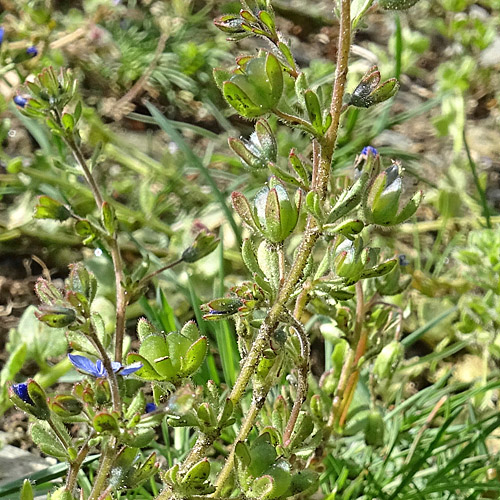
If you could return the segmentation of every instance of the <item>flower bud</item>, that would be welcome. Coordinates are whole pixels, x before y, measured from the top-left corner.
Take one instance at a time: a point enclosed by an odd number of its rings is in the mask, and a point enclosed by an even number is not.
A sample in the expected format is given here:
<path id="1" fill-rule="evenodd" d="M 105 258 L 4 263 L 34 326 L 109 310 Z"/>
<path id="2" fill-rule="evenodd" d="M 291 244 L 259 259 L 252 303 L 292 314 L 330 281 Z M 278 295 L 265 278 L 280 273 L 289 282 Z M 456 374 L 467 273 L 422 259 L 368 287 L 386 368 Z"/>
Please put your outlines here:
<path id="1" fill-rule="evenodd" d="M 401 167 L 396 163 L 393 164 L 377 176 L 369 188 L 367 196 L 363 200 L 363 209 L 367 222 L 379 225 L 392 225 L 399 224 L 413 215 L 416 211 L 420 203 L 422 196 L 421 192 L 416 193 L 410 201 L 400 210 L 399 203 L 402 190 Z"/>
<path id="2" fill-rule="evenodd" d="M 70 213 L 63 204 L 45 195 L 43 195 L 38 197 L 38 203 L 35 207 L 34 218 L 45 219 L 52 219 L 60 221 L 63 221 L 67 219 L 72 215 Z"/>
<path id="3" fill-rule="evenodd" d="M 231 39 L 234 40 L 240 39 L 252 35 L 242 27 L 243 22 L 244 24 L 244 19 L 238 15 L 234 14 L 226 14 L 214 20 L 214 23 L 216 27 L 225 33 L 232 35 Z"/>
<path id="4" fill-rule="evenodd" d="M 297 205 L 291 201 L 287 192 L 283 184 L 274 176 L 269 180 L 269 185 L 261 189 L 257 194 L 254 201 L 254 209 L 255 219 L 263 236 L 272 243 L 280 243 L 286 239 L 293 231 L 298 221 L 298 209 L 301 203 L 301 190 L 298 191 L 298 201 Z"/>
<path id="5" fill-rule="evenodd" d="M 17 96 L 14 96 L 13 100 L 16 105 L 22 108 L 25 108 L 28 103 L 28 99 L 25 98 L 19 95 L 15 95 Z"/>
<path id="6" fill-rule="evenodd" d="M 385 101 L 395 95 L 399 88 L 399 83 L 394 77 L 380 84 L 381 76 L 377 66 L 372 66 L 365 74 L 358 85 L 353 92 L 352 95 L 346 94 L 348 104 L 362 108 L 368 108 L 372 106 Z"/>
<path id="7" fill-rule="evenodd" d="M 406 10 L 410 8 L 416 4 L 420 0 L 379 0 L 379 5 L 385 10 Z"/>
<path id="8" fill-rule="evenodd" d="M 363 239 L 359 237 L 353 241 L 346 239 L 342 240 L 338 239 L 339 245 L 338 243 L 331 255 L 332 261 L 332 267 L 337 275 L 338 277 L 347 278 L 353 283 L 358 280 L 365 267 L 366 256 L 368 249 L 364 248 Z"/>
<path id="9" fill-rule="evenodd" d="M 404 355 L 404 349 L 400 342 L 396 341 L 392 341 L 384 347 L 377 357 L 374 364 L 373 373 L 381 380 L 390 378 L 393 373 L 395 368 Z"/>
<path id="10" fill-rule="evenodd" d="M 228 142 L 230 147 L 241 159 L 246 167 L 259 169 L 266 168 L 270 162 L 276 162 L 277 154 L 277 146 L 275 137 L 267 121 L 263 119 L 256 121 L 255 132 L 251 135 L 249 140 L 242 139 L 230 138 Z"/>
<path id="11" fill-rule="evenodd" d="M 197 231 L 194 242 L 182 253 L 181 259 L 185 262 L 192 263 L 197 261 L 214 251 L 218 245 L 220 240 L 219 241 L 218 235 L 215 231 L 211 231 L 205 226 L 198 221 L 195 224 Z"/>
<path id="12" fill-rule="evenodd" d="M 58 415 L 63 418 L 68 417 L 79 415 L 83 409 L 83 405 L 82 402 L 73 396 L 69 395 L 58 395 L 51 399 L 50 403 L 50 407 L 52 411 Z"/>
<path id="13" fill-rule="evenodd" d="M 14 384 L 9 387 L 9 396 L 12 402 L 19 408 L 27 413 L 32 415 L 41 420 L 47 420 L 50 416 L 50 410 L 47 401 L 47 397 L 43 388 L 36 382 L 32 379 L 28 379 L 27 383 Z"/>

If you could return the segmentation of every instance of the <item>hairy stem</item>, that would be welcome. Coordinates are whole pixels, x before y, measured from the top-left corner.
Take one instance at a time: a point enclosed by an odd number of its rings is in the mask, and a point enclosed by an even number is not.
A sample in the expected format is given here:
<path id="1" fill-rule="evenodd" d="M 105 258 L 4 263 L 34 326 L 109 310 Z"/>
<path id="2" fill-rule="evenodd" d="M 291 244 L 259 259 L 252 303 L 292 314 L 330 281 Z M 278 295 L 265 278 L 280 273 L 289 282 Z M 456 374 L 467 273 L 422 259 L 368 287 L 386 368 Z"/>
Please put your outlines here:
<path id="1" fill-rule="evenodd" d="M 123 356 L 123 342 L 125 330 L 126 309 L 128 302 L 125 289 L 123 285 L 124 281 L 123 265 L 120 250 L 116 233 L 109 236 L 108 242 L 112 259 L 115 277 L 116 301 L 115 351 L 115 361 L 122 362 Z M 104 203 L 104 199 L 96 182 L 79 147 L 73 138 L 67 138 L 66 142 L 73 154 L 77 162 L 82 169 L 89 185 L 98 208 L 101 212 Z"/>
<path id="2" fill-rule="evenodd" d="M 290 318 L 293 322 L 292 328 L 296 333 L 300 343 L 302 360 L 298 368 L 298 375 L 297 394 L 293 406 L 290 417 L 283 434 L 283 443 L 285 447 L 289 446 L 291 436 L 298 418 L 302 406 L 307 399 L 308 385 L 308 379 L 310 364 L 310 343 L 306 333 L 303 328 L 301 323 L 291 316 Z"/>
<path id="3" fill-rule="evenodd" d="M 245 440 L 249 433 L 257 417 L 265 402 L 265 397 L 253 398 L 252 402 L 242 426 L 239 431 L 238 435 L 236 438 L 223 468 L 219 474 L 216 484 L 216 491 L 214 495 L 216 497 L 220 496 L 221 491 L 229 476 L 233 468 L 236 444 Z"/>
<path id="4" fill-rule="evenodd" d="M 295 259 L 274 303 L 263 322 L 248 354 L 244 361 L 241 371 L 229 396 L 235 405 L 240 401 L 261 357 L 264 350 L 269 344 L 269 339 L 277 327 L 286 305 L 302 275 L 305 266 L 320 235 L 320 231 L 314 218 L 309 215 L 303 238 L 297 250 Z M 332 123 L 318 149 L 318 171 L 313 180 L 311 188 L 320 194 L 321 199 L 325 199 L 329 180 L 333 152 L 335 147 L 342 108 L 342 103 L 347 73 L 347 68 L 351 37 L 350 0 L 342 0 L 339 39 L 339 48 L 334 86 L 330 111 L 332 115 Z M 215 438 L 207 439 L 206 435 L 200 436 L 197 441 L 203 440 L 203 444 L 198 441 L 186 459 L 183 466 L 185 468 L 197 462 L 204 454 Z M 277 116 L 287 121 L 292 117 L 297 124 L 295 118 L 278 111 Z"/>
<path id="5" fill-rule="evenodd" d="M 117 380 L 115 372 L 113 371 L 111 361 L 92 324 L 91 324 L 89 336 L 93 345 L 99 353 L 99 355 L 106 370 L 110 388 L 113 410 L 121 414 L 121 402 Z"/>
<path id="6" fill-rule="evenodd" d="M 88 500 L 98 500 L 105 487 L 106 480 L 115 459 L 117 453 L 116 438 L 112 435 L 107 443 L 103 453 L 98 472 L 94 480 L 93 487 Z"/>
<path id="7" fill-rule="evenodd" d="M 90 439 L 94 437 L 95 433 L 93 431 L 88 437 L 81 449 L 79 451 L 76 458 L 70 465 L 69 472 L 66 479 L 66 490 L 72 494 L 76 486 L 76 482 L 78 473 L 90 449 L 89 443 Z"/>

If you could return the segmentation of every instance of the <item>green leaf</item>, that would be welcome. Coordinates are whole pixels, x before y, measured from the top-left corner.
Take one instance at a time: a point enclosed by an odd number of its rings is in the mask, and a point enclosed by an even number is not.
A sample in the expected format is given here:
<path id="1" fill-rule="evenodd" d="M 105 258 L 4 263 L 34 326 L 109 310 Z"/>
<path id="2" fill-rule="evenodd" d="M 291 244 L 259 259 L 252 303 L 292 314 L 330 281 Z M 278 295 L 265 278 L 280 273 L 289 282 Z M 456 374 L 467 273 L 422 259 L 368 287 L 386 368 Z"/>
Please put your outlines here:
<path id="1" fill-rule="evenodd" d="M 34 500 L 33 488 L 29 480 L 25 478 L 20 494 L 20 500 Z"/>
<path id="2" fill-rule="evenodd" d="M 92 424 L 95 430 L 99 433 L 111 433 L 113 434 L 119 432 L 119 425 L 116 416 L 112 414 L 104 411 L 98 413 L 94 416 Z"/>
<path id="3" fill-rule="evenodd" d="M 261 107 L 254 103 L 247 94 L 237 84 L 232 81 L 225 81 L 223 84 L 223 95 L 227 102 L 242 116 L 248 118 L 255 118 L 264 114 L 264 112 Z"/>
<path id="4" fill-rule="evenodd" d="M 127 356 L 127 363 L 131 364 L 135 362 L 141 362 L 143 366 L 137 371 L 134 374 L 138 377 L 145 380 L 161 380 L 162 376 L 155 370 L 150 362 L 144 357 L 139 354 L 135 353 L 129 353 Z"/>
<path id="5" fill-rule="evenodd" d="M 67 460 L 68 458 L 67 452 L 54 432 L 45 422 L 35 422 L 30 428 L 30 435 L 34 443 L 39 447 L 42 452 L 55 457 L 61 460 Z"/>
<path id="6" fill-rule="evenodd" d="M 191 488 L 195 488 L 202 485 L 208 478 L 210 474 L 210 465 L 209 460 L 205 458 L 194 465 L 187 471 L 182 480 L 181 483 L 190 487 Z"/>
<path id="7" fill-rule="evenodd" d="M 323 126 L 322 113 L 320 103 L 317 94 L 311 90 L 307 90 L 304 94 L 305 103 L 309 118 L 310 122 L 316 130 L 318 134 L 323 134 Z"/>
<path id="8" fill-rule="evenodd" d="M 182 359 L 181 364 L 181 370 L 182 376 L 191 376 L 194 372 L 198 370 L 202 363 L 206 355 L 208 347 L 208 342 L 207 337 L 202 336 L 196 342 L 192 344 Z"/>

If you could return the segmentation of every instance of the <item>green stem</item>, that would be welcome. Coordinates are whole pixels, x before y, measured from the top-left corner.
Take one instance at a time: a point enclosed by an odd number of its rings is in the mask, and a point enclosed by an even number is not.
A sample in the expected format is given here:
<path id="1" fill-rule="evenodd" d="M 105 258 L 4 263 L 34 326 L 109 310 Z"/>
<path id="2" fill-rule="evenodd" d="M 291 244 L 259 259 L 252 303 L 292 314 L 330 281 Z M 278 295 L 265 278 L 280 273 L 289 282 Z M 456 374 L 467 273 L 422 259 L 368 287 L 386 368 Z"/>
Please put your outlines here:
<path id="1" fill-rule="evenodd" d="M 84 460 L 88 453 L 90 449 L 89 443 L 90 439 L 94 437 L 95 433 L 93 431 L 88 437 L 86 441 L 82 447 L 79 451 L 76 458 L 70 465 L 69 471 L 68 475 L 66 479 L 66 490 L 72 494 L 76 486 L 76 482 L 78 473 L 82 465 Z"/>
<path id="2" fill-rule="evenodd" d="M 117 451 L 116 442 L 116 438 L 113 436 L 109 438 L 102 456 L 97 476 L 95 477 L 93 487 L 88 500 L 98 500 L 102 492 L 105 488 L 105 485 L 107 478 L 115 459 Z"/>
<path id="3" fill-rule="evenodd" d="M 177 265 L 184 261 L 180 258 L 158 269 L 144 277 L 139 281 L 138 286 L 144 285 L 148 283 L 151 279 L 165 271 L 172 268 Z"/>
<path id="4" fill-rule="evenodd" d="M 101 359 L 106 370 L 110 387 L 113 410 L 121 414 L 121 402 L 118 384 L 115 372 L 113 371 L 111 361 L 94 328 L 91 322 L 89 337 L 92 343 L 98 352 Z"/>
<path id="5" fill-rule="evenodd" d="M 301 323 L 292 316 L 290 314 L 290 319 L 292 322 L 292 328 L 296 333 L 299 340 L 301 352 L 301 362 L 298 368 L 298 376 L 297 393 L 290 416 L 290 417 L 283 434 L 283 444 L 286 448 L 290 443 L 290 439 L 299 415 L 301 407 L 307 399 L 308 385 L 308 379 L 310 364 L 310 344 L 309 339 Z"/>
<path id="6" fill-rule="evenodd" d="M 277 109 L 273 109 L 272 112 L 282 120 L 290 124 L 298 126 L 302 128 L 311 134 L 316 137 L 317 136 L 317 132 L 311 124 L 307 121 L 297 116 L 293 115 L 287 113 Z"/>
<path id="7" fill-rule="evenodd" d="M 108 242 L 113 263 L 115 279 L 116 309 L 115 338 L 115 360 L 122 363 L 123 357 L 123 342 L 125 331 L 125 321 L 126 309 L 128 301 L 123 283 L 125 281 L 124 276 L 122 259 L 117 237 L 116 233 L 110 235 Z M 67 144 L 71 150 L 77 162 L 82 169 L 89 185 L 98 208 L 102 212 L 104 200 L 98 185 L 95 180 L 79 147 L 73 138 L 66 138 Z"/>
<path id="8" fill-rule="evenodd" d="M 254 373 L 263 352 L 269 344 L 269 339 L 277 327 L 286 305 L 302 275 L 305 266 L 320 235 L 320 231 L 313 216 L 309 216 L 303 238 L 297 250 L 295 259 L 274 303 L 263 322 L 248 354 L 244 361 L 241 371 L 229 396 L 235 406 L 240 401 L 251 378 Z M 341 17 L 339 31 L 339 47 L 336 74 L 330 110 L 332 117 L 332 122 L 319 149 L 319 158 L 318 171 L 311 187 L 320 194 L 321 199 L 325 199 L 329 180 L 333 152 L 335 147 L 342 108 L 342 103 L 347 73 L 347 68 L 351 37 L 350 0 L 342 0 L 341 7 Z M 203 435 L 198 438 L 197 443 L 184 462 L 183 468 L 186 469 L 201 459 L 215 438 Z"/>

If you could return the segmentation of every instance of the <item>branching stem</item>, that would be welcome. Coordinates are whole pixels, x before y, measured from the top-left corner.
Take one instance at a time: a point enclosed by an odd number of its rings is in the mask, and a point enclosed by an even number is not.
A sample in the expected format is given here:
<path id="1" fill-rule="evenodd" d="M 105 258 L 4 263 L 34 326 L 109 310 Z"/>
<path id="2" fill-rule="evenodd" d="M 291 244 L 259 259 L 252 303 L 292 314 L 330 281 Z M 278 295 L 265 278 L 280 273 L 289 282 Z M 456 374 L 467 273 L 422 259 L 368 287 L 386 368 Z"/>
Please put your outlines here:
<path id="1" fill-rule="evenodd" d="M 272 334 L 278 326 L 279 319 L 285 311 L 285 307 L 302 275 L 305 266 L 320 235 L 320 231 L 314 218 L 309 216 L 306 225 L 303 238 L 296 252 L 296 257 L 286 277 L 275 301 L 263 322 L 248 354 L 243 363 L 242 368 L 229 397 L 235 405 L 239 403 L 255 371 L 263 352 L 268 345 Z M 332 117 L 332 123 L 318 148 L 318 169 L 312 183 L 311 188 L 317 192 L 323 201 L 326 197 L 330 174 L 332 158 L 336 143 L 342 108 L 342 103 L 347 73 L 351 36 L 350 0 L 342 0 L 339 39 L 339 47 L 335 80 L 330 110 Z M 182 465 L 184 469 L 200 460 L 212 443 L 216 436 L 207 439 L 207 435 L 200 435 L 195 446 Z M 233 466 L 232 453 L 227 460 L 217 484 L 222 485 Z M 279 118 L 303 126 L 309 124 L 297 122 L 297 117 L 292 117 L 277 110 L 273 110 Z M 240 431 L 238 438 L 246 438 L 246 434 Z M 251 420 L 247 418 L 243 424 L 245 428 Z"/>

